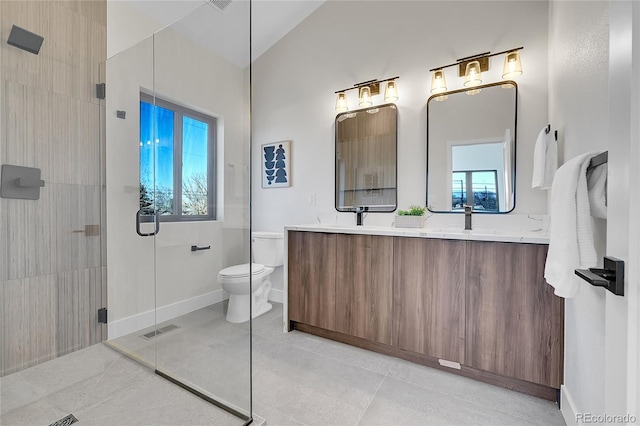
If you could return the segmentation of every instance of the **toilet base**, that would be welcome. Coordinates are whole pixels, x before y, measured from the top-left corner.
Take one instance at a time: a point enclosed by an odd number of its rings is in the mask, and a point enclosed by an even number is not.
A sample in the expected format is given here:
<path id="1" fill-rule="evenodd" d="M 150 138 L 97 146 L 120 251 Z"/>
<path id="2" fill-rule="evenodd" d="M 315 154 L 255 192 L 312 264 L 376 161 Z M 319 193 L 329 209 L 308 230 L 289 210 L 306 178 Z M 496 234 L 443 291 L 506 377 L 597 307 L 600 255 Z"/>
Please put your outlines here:
<path id="1" fill-rule="evenodd" d="M 249 299 L 250 295 L 234 295 L 230 295 L 226 318 L 227 321 L 233 323 L 241 323 L 249 321 Z M 271 310 L 273 306 L 269 303 L 264 302 L 257 304 L 254 301 L 251 318 L 255 318 Z"/>

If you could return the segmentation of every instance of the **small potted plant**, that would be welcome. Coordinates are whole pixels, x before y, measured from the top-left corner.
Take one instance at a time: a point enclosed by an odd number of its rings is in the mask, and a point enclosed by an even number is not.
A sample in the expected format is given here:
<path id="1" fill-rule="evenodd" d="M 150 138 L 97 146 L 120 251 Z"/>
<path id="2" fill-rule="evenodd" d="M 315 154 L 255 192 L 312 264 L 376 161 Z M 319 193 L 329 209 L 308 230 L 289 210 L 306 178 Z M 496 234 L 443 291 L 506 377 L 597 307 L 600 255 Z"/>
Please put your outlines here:
<path id="1" fill-rule="evenodd" d="M 402 228 L 422 228 L 424 224 L 424 215 L 427 207 L 423 207 L 415 205 L 411 205 L 408 210 L 398 210 L 395 217 L 394 226 Z"/>

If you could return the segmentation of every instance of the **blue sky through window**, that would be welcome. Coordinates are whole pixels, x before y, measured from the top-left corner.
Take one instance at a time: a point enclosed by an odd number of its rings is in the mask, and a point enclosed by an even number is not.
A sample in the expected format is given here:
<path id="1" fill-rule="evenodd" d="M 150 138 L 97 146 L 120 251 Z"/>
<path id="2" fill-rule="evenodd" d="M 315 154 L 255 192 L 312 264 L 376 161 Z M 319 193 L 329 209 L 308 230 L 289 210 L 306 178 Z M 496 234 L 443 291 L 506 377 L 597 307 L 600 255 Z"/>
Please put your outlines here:
<path id="1" fill-rule="evenodd" d="M 140 167 L 141 197 L 141 208 L 154 208 L 162 214 L 187 215 L 207 215 L 209 207 L 208 187 L 209 139 L 210 123 L 187 116 L 179 110 L 174 111 L 148 102 L 140 101 Z M 181 134 L 176 134 L 175 121 L 176 117 L 182 126 Z M 181 155 L 182 164 L 175 164 L 176 154 Z M 174 206 L 181 200 L 183 206 Z M 182 150 L 176 153 L 174 149 Z M 180 191 L 176 195 L 173 191 Z"/>
<path id="2" fill-rule="evenodd" d="M 188 180 L 191 176 L 198 175 L 206 175 L 207 173 L 208 143 L 207 139 L 208 135 L 208 124 L 186 116 L 183 119 L 183 181 Z"/>
<path id="3" fill-rule="evenodd" d="M 183 116 L 182 163 L 182 171 L 183 193 L 182 204 L 183 214 L 206 214 L 207 204 L 207 200 L 208 140 L 208 123 L 197 120 L 187 116 Z"/>
<path id="4" fill-rule="evenodd" d="M 155 187 L 158 194 L 157 200 L 159 204 L 161 199 L 165 201 L 162 206 L 155 206 L 164 213 L 171 213 L 170 202 L 173 197 L 173 185 L 174 127 L 174 112 L 170 110 L 141 101 L 140 110 L 140 180 L 153 195 L 154 181 L 154 154 L 155 156 Z M 155 120 L 152 118 L 155 109 Z"/>

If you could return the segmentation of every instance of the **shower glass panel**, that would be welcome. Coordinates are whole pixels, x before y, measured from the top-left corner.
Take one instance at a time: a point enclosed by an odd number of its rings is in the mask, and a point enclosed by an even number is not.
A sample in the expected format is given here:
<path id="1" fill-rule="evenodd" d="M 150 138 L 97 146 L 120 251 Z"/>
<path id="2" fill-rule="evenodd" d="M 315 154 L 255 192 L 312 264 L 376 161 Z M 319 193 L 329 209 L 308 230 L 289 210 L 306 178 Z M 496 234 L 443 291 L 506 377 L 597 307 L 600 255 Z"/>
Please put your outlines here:
<path id="1" fill-rule="evenodd" d="M 251 419 L 251 321 L 233 323 L 226 321 L 227 295 L 218 283 L 217 274 L 227 266 L 250 263 L 249 88 L 249 1 L 230 2 L 222 11 L 212 4 L 206 3 L 132 48 L 108 59 L 108 118 L 111 122 L 108 147 L 114 153 L 107 159 L 118 164 L 109 190 L 118 202 L 107 203 L 117 229 L 113 230 L 115 242 L 109 258 L 111 268 L 110 311 L 115 311 L 112 345 L 154 368 L 157 373 L 236 415 L 239 425 Z M 126 110 L 126 120 L 117 119 L 117 110 Z"/>
<path id="2" fill-rule="evenodd" d="M 156 365 L 155 312 L 155 245 L 152 236 L 143 237 L 137 233 L 152 234 L 155 228 L 152 216 L 147 215 L 155 209 L 154 169 L 140 169 L 140 160 L 151 156 L 150 164 L 154 165 L 156 150 L 147 148 L 156 140 L 153 134 L 143 132 L 140 124 L 146 116 L 153 116 L 153 105 L 146 110 L 141 107 L 141 94 L 153 93 L 153 37 L 148 38 L 108 59 L 106 66 L 106 125 L 107 129 L 106 160 L 107 224 L 107 253 L 109 324 L 109 344 L 154 369 Z"/>
<path id="3" fill-rule="evenodd" d="M 106 307 L 105 270 L 103 248 L 105 227 L 102 221 L 102 125 L 103 101 L 96 98 L 95 86 L 88 83 L 100 81 L 100 64 L 106 56 L 106 39 L 102 37 L 105 22 L 96 14 L 91 18 L 77 12 L 61 26 L 50 25 L 50 16 L 71 16 L 72 2 L 36 2 L 0 1 L 2 40 L 0 51 L 0 164 L 38 170 L 39 176 L 22 186 L 12 184 L 20 175 L 1 185 L 17 190 L 0 198 L 0 388 L 0 416 L 20 407 L 18 403 L 30 387 L 22 376 L 29 367 L 34 378 L 39 364 L 96 344 L 106 339 L 106 326 L 98 321 L 98 309 Z M 30 30 L 45 39 L 38 54 L 32 54 L 6 42 L 13 25 Z M 29 182 L 43 182 L 37 199 L 27 197 L 32 191 Z M 54 386 L 67 387 L 70 379 L 61 375 Z M 77 58 L 82 58 L 82 68 L 78 66 Z M 83 40 L 72 46 L 71 40 Z"/>

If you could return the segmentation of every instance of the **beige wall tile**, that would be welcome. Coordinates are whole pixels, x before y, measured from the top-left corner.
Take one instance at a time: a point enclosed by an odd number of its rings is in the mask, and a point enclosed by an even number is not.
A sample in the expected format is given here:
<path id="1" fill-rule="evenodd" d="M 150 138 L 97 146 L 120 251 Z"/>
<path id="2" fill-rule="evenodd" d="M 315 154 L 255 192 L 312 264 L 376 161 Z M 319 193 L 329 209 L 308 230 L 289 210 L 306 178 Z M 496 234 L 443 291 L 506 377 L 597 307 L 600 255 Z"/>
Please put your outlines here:
<path id="1" fill-rule="evenodd" d="M 7 212 L 8 200 L 0 198 L 0 269 L 0 281 L 8 280 L 9 274 L 9 238 L 7 238 L 9 230 L 8 225 L 8 217 Z"/>
<path id="2" fill-rule="evenodd" d="M 29 343 L 25 336 L 27 335 L 28 323 L 26 312 L 26 304 L 24 280 L 0 281 L 0 289 L 3 295 L 1 315 L 2 315 L 2 335 L 3 341 L 1 358 L 0 373 L 4 375 L 20 370 L 23 366 L 26 351 L 26 347 Z"/>
<path id="3" fill-rule="evenodd" d="M 28 322 L 29 326 L 28 331 L 30 345 L 28 347 L 25 356 L 24 367 L 31 366 L 46 361 L 55 357 L 55 345 L 56 341 L 55 330 L 55 322 L 51 320 L 56 317 L 56 310 L 55 299 L 56 289 L 54 284 L 55 280 L 53 275 L 48 275 L 29 278 L 25 295 L 27 297 L 28 315 Z"/>
<path id="4" fill-rule="evenodd" d="M 103 326 L 97 324 L 97 311 L 102 300 L 102 267 L 64 272 L 56 275 L 57 301 L 57 339 L 56 344 L 58 356 L 65 354 L 101 341 L 103 335 L 102 331 Z"/>
<path id="5" fill-rule="evenodd" d="M 99 82 L 106 58 L 106 0 L 40 1 L 21 1 L 1 0 L 0 5 L 0 36 L 6 41 L 13 24 L 43 36 L 44 42 L 38 56 L 0 42 L 0 163 L 41 168 L 46 184 L 38 201 L 0 199 L 0 320 L 0 332 L 3 343 L 0 358 L 0 374 L 6 374 L 102 340 L 106 337 L 106 326 L 97 324 L 97 309 L 106 303 L 106 270 L 103 266 L 105 249 L 104 198 L 104 106 L 95 97 L 95 84 Z M 86 225 L 99 225 L 99 235 L 86 235 Z"/>

